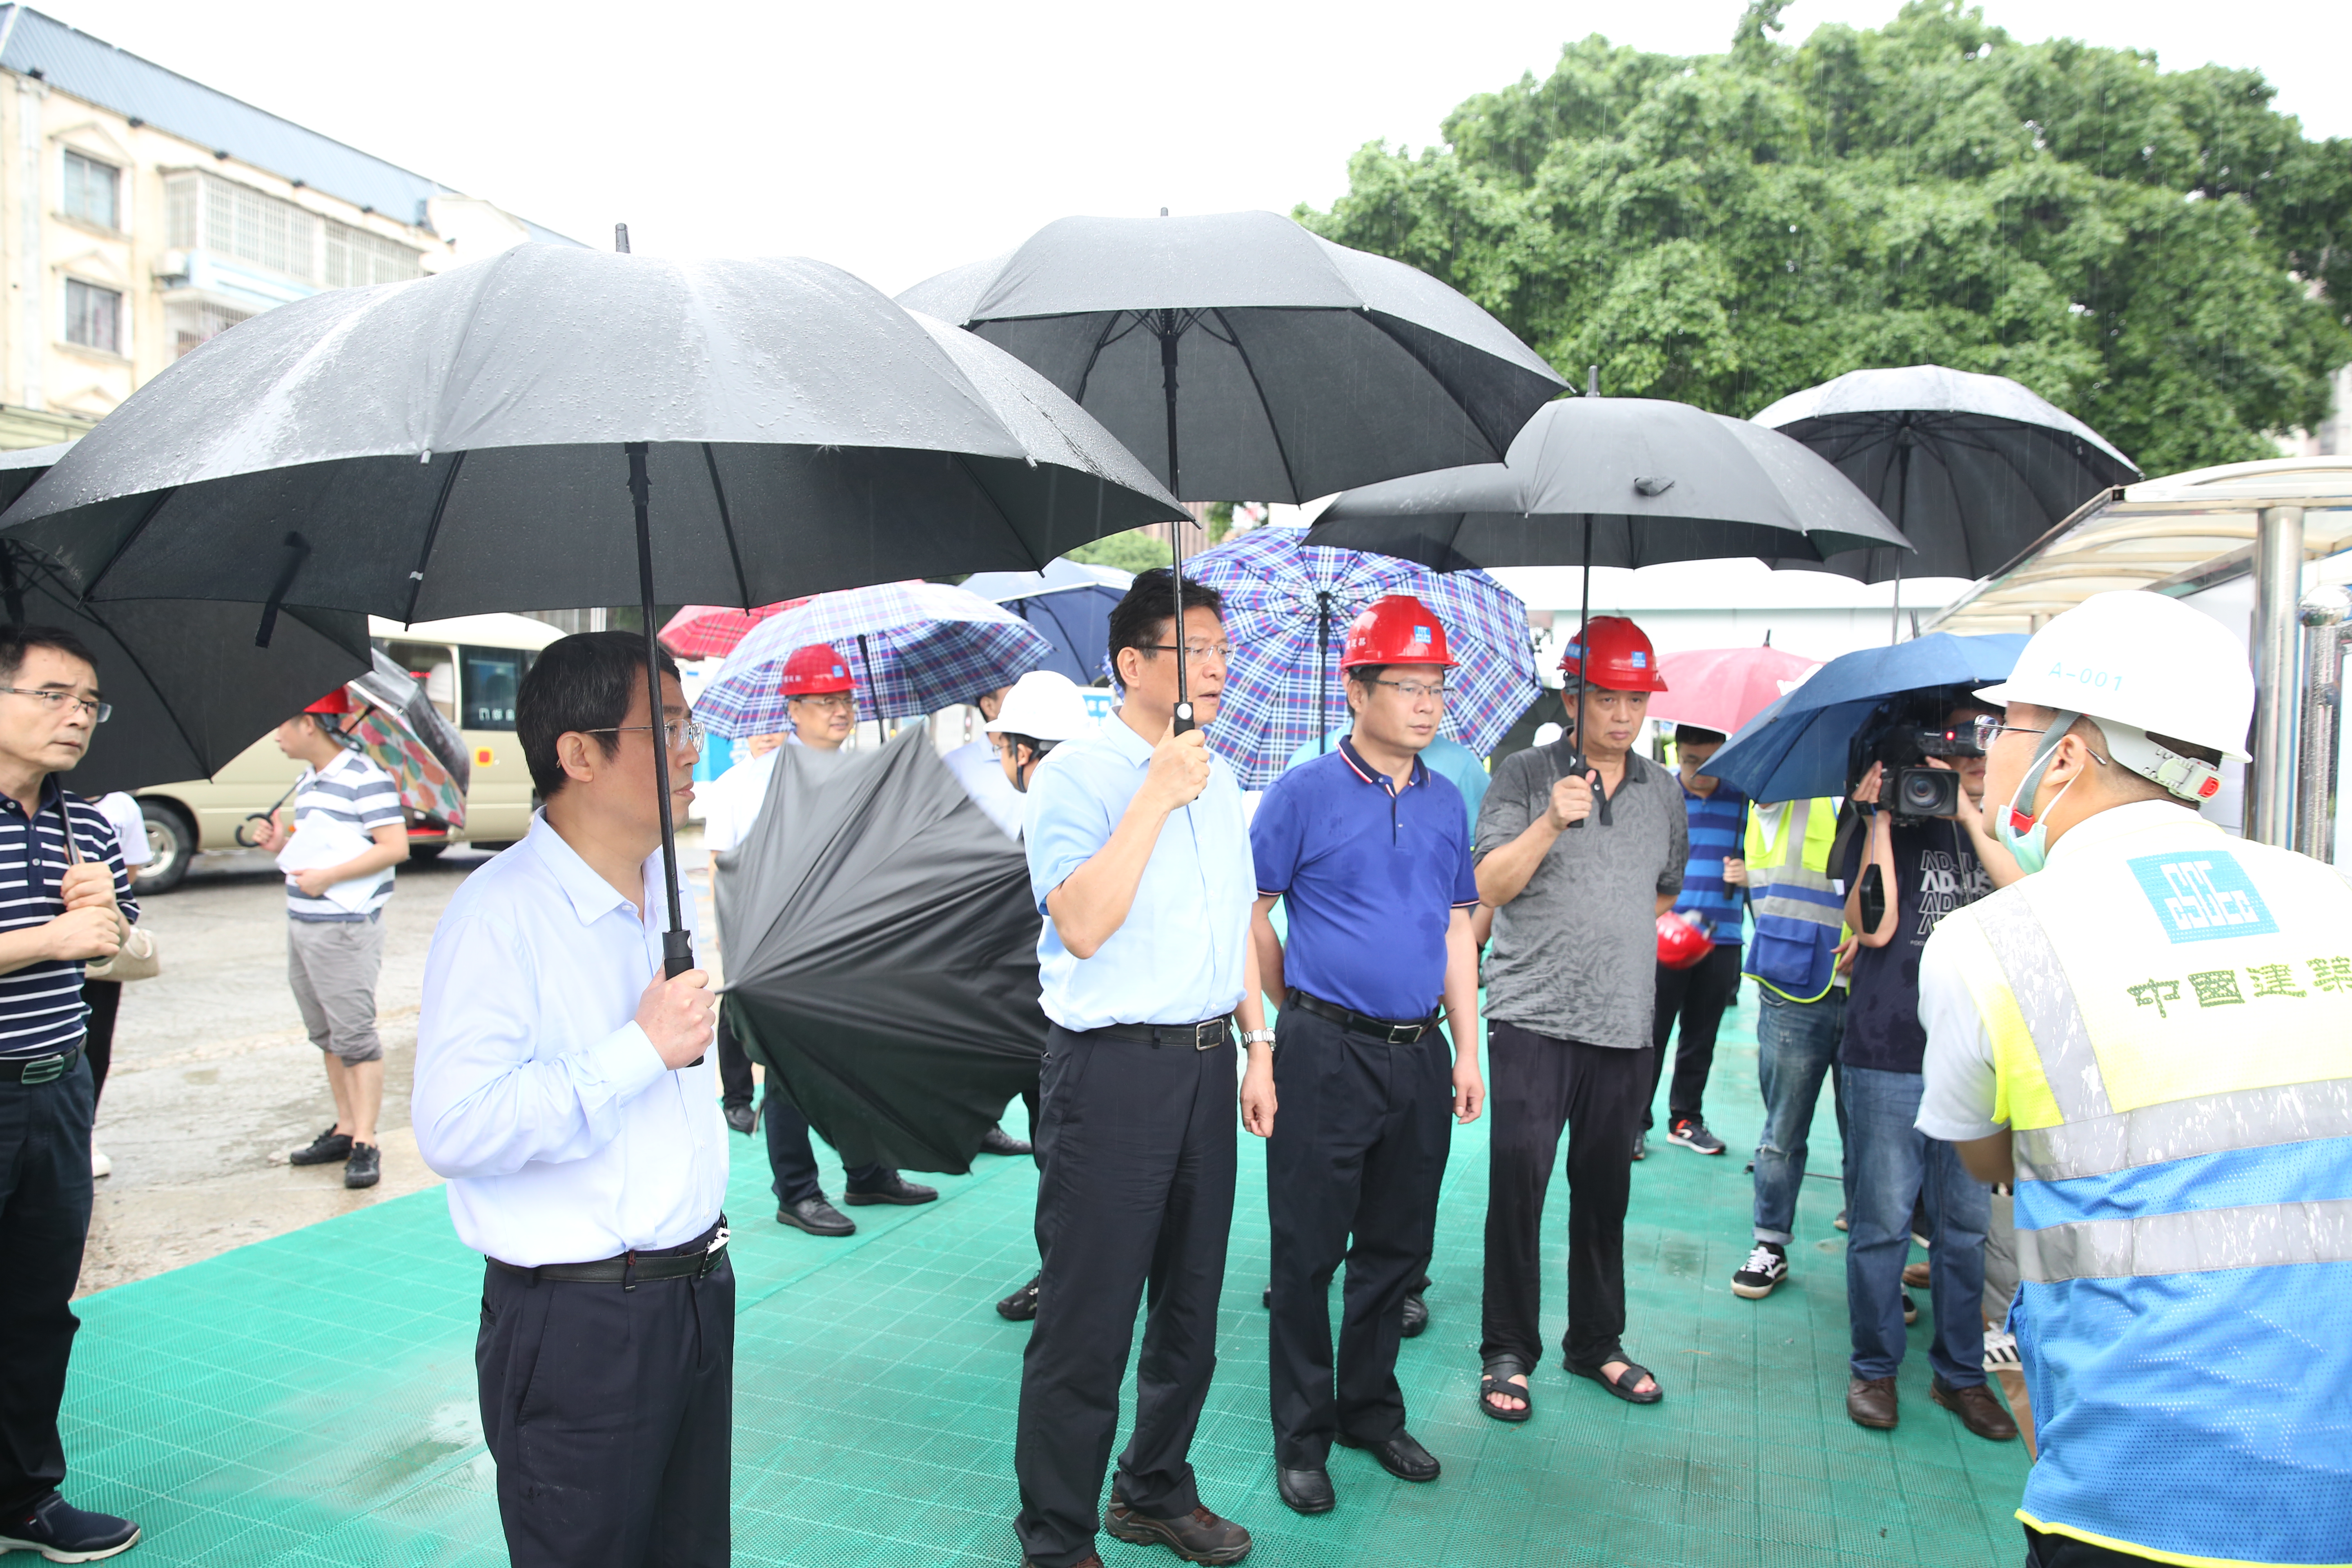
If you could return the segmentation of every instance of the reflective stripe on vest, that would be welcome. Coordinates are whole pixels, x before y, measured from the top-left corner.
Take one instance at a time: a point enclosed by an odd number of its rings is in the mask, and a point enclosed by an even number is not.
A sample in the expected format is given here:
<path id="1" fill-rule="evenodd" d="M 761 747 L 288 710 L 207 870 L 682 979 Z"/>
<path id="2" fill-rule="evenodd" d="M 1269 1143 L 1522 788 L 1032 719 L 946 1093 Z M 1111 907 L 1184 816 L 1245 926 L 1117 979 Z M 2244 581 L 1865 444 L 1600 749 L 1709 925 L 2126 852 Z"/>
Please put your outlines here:
<path id="1" fill-rule="evenodd" d="M 1843 899 L 1828 873 L 1827 861 L 1835 829 L 1819 836 L 1811 832 L 1813 800 L 1794 801 L 1785 815 L 1777 855 L 1749 857 L 1749 909 L 1757 937 L 1745 957 L 1744 971 L 1781 995 L 1799 1001 L 1819 1001 L 1834 984 L 1834 952 L 1843 931 Z M 1748 841 L 1763 847 L 1765 828 L 1760 815 L 1751 814 Z"/>

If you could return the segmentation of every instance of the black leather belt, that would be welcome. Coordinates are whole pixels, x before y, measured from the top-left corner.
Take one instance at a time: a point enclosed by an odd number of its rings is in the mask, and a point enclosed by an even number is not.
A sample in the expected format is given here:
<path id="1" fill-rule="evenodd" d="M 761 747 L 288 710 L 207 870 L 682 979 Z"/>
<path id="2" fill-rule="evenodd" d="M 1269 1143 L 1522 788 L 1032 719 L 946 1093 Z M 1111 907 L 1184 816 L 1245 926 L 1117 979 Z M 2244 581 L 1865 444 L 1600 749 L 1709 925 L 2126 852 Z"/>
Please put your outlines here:
<path id="1" fill-rule="evenodd" d="M 493 1257 L 486 1259 L 492 1268 L 537 1281 L 620 1283 L 625 1289 L 633 1289 L 642 1281 L 708 1277 L 723 1258 L 730 1234 L 723 1217 L 699 1238 L 678 1247 L 651 1251 L 634 1251 L 592 1262 L 525 1267 L 513 1265 Z"/>
<path id="2" fill-rule="evenodd" d="M 1185 1025 L 1114 1025 L 1084 1033 L 1127 1042 L 1160 1045 L 1184 1044 L 1197 1050 L 1207 1050 L 1230 1043 L 1232 1015 L 1223 1015 Z"/>
<path id="3" fill-rule="evenodd" d="M 1349 1031 L 1376 1037 L 1394 1046 L 1416 1043 L 1438 1026 L 1438 1013 L 1434 1011 L 1425 1019 L 1410 1023 L 1399 1023 L 1365 1015 L 1293 988 L 1288 993 L 1285 1005 L 1327 1019 Z"/>
<path id="4" fill-rule="evenodd" d="M 18 1082 L 28 1085 L 37 1085 L 56 1080 L 72 1070 L 82 1053 L 82 1044 L 78 1042 L 63 1052 L 35 1058 L 0 1060 L 0 1082 Z"/>

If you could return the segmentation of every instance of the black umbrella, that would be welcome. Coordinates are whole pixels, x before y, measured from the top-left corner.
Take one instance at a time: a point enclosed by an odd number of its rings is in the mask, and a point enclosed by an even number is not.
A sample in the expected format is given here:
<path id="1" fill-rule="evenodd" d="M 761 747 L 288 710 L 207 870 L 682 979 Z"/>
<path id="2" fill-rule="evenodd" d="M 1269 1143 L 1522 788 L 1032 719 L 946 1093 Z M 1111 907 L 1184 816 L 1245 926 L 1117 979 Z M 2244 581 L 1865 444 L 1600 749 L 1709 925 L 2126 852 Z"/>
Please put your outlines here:
<path id="1" fill-rule="evenodd" d="M 830 753 L 784 747 L 751 832 L 735 852 L 718 856 L 715 884 L 729 973 L 725 1005 L 732 1031 L 846 1162 L 961 1173 L 1012 1097 L 1034 1084 L 1047 1022 L 1040 1007 L 1036 952 L 1038 921 L 1023 850 L 984 816 L 937 756 L 925 726 L 913 726 L 878 752 Z"/>
<path id="2" fill-rule="evenodd" d="M 0 605 L 10 623 L 52 626 L 74 634 L 94 655 L 100 689 L 114 710 L 69 778 L 76 791 L 92 796 L 174 781 L 210 777 L 273 726 L 370 667 L 365 616 L 354 612 L 306 609 L 287 611 L 271 649 L 253 647 L 254 605 L 157 599 L 98 605 L 82 603 L 54 561 L 14 539 L 0 542 Z M 0 454 L 0 499 L 20 494 L 68 448 L 62 445 Z"/>
<path id="3" fill-rule="evenodd" d="M 2000 570 L 2102 489 L 2139 479 L 2139 468 L 2093 429 L 2009 378 L 1931 365 L 1855 371 L 1782 398 L 1753 416 L 1756 423 L 1780 430 L 1831 461 L 1897 525 L 1916 553 L 1875 548 L 1831 556 L 1825 569 L 1867 583 L 1895 582 L 1898 617 L 1901 578 L 1908 574 L 1980 578 Z"/>
<path id="4" fill-rule="evenodd" d="M 372 612 L 404 622 L 492 610 L 641 603 L 650 677 L 659 602 L 757 605 L 833 588 L 992 567 L 1034 567 L 1098 535 L 1181 515 L 1141 466 L 1042 378 L 967 334 L 916 318 L 845 272 L 808 259 L 674 261 L 525 245 L 486 261 L 412 282 L 331 291 L 257 316 L 181 359 L 129 399 L 9 510 L 7 533 L 55 554 L 73 588 L 100 603 L 157 595 L 268 601 L 257 636 L 268 642 L 279 604 Z M 665 951 L 673 974 L 691 963 L 680 914 L 664 746 L 656 745 L 670 919 Z"/>
<path id="5" fill-rule="evenodd" d="M 1402 474 L 1498 458 L 1532 413 L 1564 387 L 1559 376 L 1490 315 L 1447 286 L 1405 264 L 1332 244 L 1276 214 L 1247 212 L 1172 218 L 1067 217 L 1048 225 L 1009 255 L 941 273 L 899 296 L 908 307 L 963 325 L 1033 366 L 1101 421 L 1181 499 L 1299 501 Z M 1183 659 L 1179 659 L 1178 729 L 1191 726 Z M 1171 562 L 1181 573 L 1181 542 L 1171 528 Z"/>

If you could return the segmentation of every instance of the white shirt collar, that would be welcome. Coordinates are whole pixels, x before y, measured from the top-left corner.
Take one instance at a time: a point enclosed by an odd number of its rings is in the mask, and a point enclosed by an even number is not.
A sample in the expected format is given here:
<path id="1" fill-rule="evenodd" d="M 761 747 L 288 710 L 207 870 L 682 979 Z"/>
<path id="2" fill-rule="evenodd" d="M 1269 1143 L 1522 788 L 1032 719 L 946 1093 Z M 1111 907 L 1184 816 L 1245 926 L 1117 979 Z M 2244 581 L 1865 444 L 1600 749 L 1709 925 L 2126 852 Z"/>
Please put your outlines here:
<path id="1" fill-rule="evenodd" d="M 540 858 L 565 895 L 580 922 L 586 926 L 620 907 L 642 922 L 643 915 L 639 909 L 590 866 L 546 820 L 543 808 L 534 813 L 532 826 L 523 844 Z M 659 857 L 659 850 L 648 860 L 646 880 L 650 885 Z"/>

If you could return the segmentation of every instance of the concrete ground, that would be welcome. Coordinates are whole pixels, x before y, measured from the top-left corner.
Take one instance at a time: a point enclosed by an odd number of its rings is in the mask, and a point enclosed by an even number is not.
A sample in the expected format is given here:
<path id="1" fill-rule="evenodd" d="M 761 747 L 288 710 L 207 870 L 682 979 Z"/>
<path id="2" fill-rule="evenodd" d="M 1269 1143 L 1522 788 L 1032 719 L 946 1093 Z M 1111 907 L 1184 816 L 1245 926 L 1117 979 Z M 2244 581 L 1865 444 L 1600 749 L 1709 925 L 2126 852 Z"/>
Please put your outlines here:
<path id="1" fill-rule="evenodd" d="M 458 847 L 436 861 L 403 867 L 390 907 L 377 1011 L 387 1059 L 381 1127 L 384 1177 L 374 1189 L 345 1190 L 341 1165 L 295 1169 L 286 1158 L 335 1119 L 319 1051 L 309 1043 L 287 984 L 283 877 L 258 851 L 203 855 L 179 889 L 143 900 L 143 921 L 162 944 L 162 973 L 126 987 L 95 1135 L 114 1170 L 100 1182 L 78 1294 L 134 1280 L 439 1183 L 419 1158 L 407 1116 L 422 976 L 435 922 L 467 875 L 489 857 Z M 698 828 L 682 836 L 683 864 L 702 867 Z M 709 931 L 707 872 L 695 877 Z"/>

